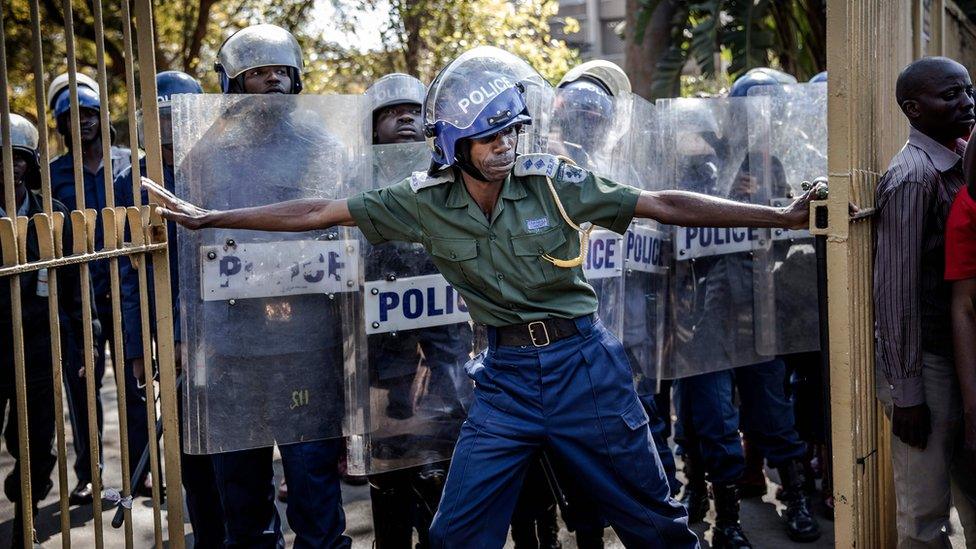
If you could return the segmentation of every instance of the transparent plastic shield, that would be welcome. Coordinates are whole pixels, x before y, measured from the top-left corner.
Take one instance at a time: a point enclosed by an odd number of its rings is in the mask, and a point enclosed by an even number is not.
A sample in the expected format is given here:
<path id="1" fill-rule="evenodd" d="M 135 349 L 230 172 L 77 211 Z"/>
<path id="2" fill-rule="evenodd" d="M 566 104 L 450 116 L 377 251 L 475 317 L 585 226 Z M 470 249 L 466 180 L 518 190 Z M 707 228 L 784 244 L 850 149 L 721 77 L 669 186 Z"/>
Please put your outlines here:
<path id="1" fill-rule="evenodd" d="M 757 363 L 769 359 L 758 349 L 754 307 L 753 253 L 769 246 L 767 234 L 756 228 L 696 228 L 674 227 L 669 306 L 669 334 L 671 346 L 664 374 L 666 378 L 677 378 Z M 664 132 L 664 150 L 668 151 L 662 181 L 670 188 L 698 192 L 745 202 L 760 204 L 768 203 L 769 192 L 760 168 L 768 162 L 768 120 L 763 98 L 713 98 L 709 99 L 674 99 L 658 103 Z"/>
<path id="2" fill-rule="evenodd" d="M 637 389 L 640 394 L 657 393 L 661 378 L 666 346 L 666 316 L 671 247 L 671 228 L 646 219 L 635 219 L 623 239 L 624 261 L 624 299 L 623 344 L 632 364 Z M 655 106 L 635 95 L 632 102 L 630 129 L 621 142 L 614 157 L 613 171 L 615 181 L 632 185 L 643 190 L 658 190 L 662 188 L 662 166 L 665 154 L 659 117 Z"/>
<path id="3" fill-rule="evenodd" d="M 354 407 L 363 417 L 365 434 L 350 438 L 350 471 L 362 474 L 371 474 L 449 460 L 466 413 L 466 404 L 472 393 L 472 385 L 462 366 L 470 359 L 472 348 L 472 329 L 463 300 L 437 271 L 425 250 L 419 244 L 391 243 L 373 246 L 363 238 L 360 242 L 364 276 L 361 325 L 366 345 L 368 374 L 360 380 Z M 430 153 L 423 142 L 398 145 L 372 146 L 372 186 L 376 188 L 398 183 L 415 171 L 425 170 L 430 161 Z"/>
<path id="4" fill-rule="evenodd" d="M 612 179 L 616 168 L 614 162 L 622 162 L 626 157 L 617 149 L 624 145 L 620 139 L 630 128 L 631 96 L 613 98 L 604 93 L 594 93 L 589 90 L 569 89 L 557 89 L 554 93 L 549 123 L 548 153 L 566 157 L 599 177 Z M 583 266 L 587 280 L 596 292 L 599 303 L 598 314 L 608 329 L 619 338 L 623 338 L 624 302 L 623 276 L 624 260 L 623 238 L 614 232 L 597 228 L 590 233 L 589 247 Z"/>
<path id="5" fill-rule="evenodd" d="M 807 230 L 770 230 L 772 245 L 767 251 L 755 255 L 757 333 L 761 336 L 758 344 L 761 352 L 778 355 L 814 351 L 820 349 L 816 256 L 813 238 Z M 753 87 L 749 96 L 765 98 L 770 120 L 770 161 L 765 168 L 765 177 L 770 183 L 770 205 L 786 205 L 795 196 L 802 194 L 801 183 L 827 176 L 827 83 Z"/>
<path id="6" fill-rule="evenodd" d="M 226 229 L 180 230 L 179 237 L 183 359 L 187 375 L 185 407 L 186 450 L 191 453 L 212 453 L 340 436 L 359 430 L 349 419 L 345 378 L 356 375 L 354 335 L 348 320 L 343 318 L 343 303 L 357 297 L 359 245 L 336 230 L 299 233 L 272 233 Z M 368 109 L 364 96 L 178 95 L 173 102 L 175 171 L 178 194 L 203 207 L 225 209 L 252 206 L 293 199 L 344 196 L 350 181 L 362 180 L 364 140 L 359 125 Z"/>

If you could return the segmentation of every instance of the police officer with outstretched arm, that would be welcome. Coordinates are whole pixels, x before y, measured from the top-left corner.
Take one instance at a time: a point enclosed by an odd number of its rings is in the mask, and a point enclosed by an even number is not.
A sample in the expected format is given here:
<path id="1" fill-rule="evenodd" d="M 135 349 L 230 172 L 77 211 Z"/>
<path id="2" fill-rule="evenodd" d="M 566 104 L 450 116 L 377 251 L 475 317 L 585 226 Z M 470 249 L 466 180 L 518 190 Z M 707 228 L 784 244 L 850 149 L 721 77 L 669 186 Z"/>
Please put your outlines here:
<path id="1" fill-rule="evenodd" d="M 520 127 L 533 121 L 524 101 L 522 77 L 535 73 L 523 60 L 496 48 L 481 47 L 465 52 L 443 69 L 431 86 L 424 104 L 425 130 L 432 149 L 432 169 L 384 189 L 368 191 L 347 199 L 307 199 L 227 211 L 207 210 L 181 200 L 152 181 L 143 182 L 162 207 L 162 216 L 191 228 L 220 227 L 281 231 L 304 231 L 339 225 L 359 227 L 374 244 L 398 239 L 422 243 L 440 271 L 464 297 L 474 321 L 488 325 L 489 348 L 467 366 L 476 383 L 475 400 L 458 441 L 442 499 L 431 530 L 431 547 L 501 547 L 505 542 L 508 523 L 528 464 L 543 448 L 584 483 L 622 541 L 629 547 L 696 547 L 699 541 L 688 528 L 684 509 L 669 497 L 669 488 L 647 426 L 647 417 L 633 386 L 631 369 L 622 346 L 594 315 L 598 302 L 581 269 L 586 239 L 578 224 L 588 222 L 622 233 L 636 215 L 674 225 L 801 227 L 807 224 L 810 192 L 783 209 L 751 205 L 680 191 L 645 192 L 595 176 L 546 154 L 516 155 Z"/>

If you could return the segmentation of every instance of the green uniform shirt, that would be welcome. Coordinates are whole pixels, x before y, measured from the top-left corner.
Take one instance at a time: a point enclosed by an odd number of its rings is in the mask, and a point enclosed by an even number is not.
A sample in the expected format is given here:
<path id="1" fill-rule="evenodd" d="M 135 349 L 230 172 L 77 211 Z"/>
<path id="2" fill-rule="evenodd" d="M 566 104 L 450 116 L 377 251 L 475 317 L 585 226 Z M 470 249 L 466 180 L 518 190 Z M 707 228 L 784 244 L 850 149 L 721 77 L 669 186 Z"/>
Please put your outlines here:
<path id="1" fill-rule="evenodd" d="M 597 296 L 585 279 L 582 267 L 559 268 L 543 258 L 543 253 L 561 259 L 576 258 L 580 251 L 578 233 L 563 220 L 543 176 L 518 177 L 511 175 L 506 179 L 489 221 L 467 191 L 459 175 L 452 180 L 413 191 L 409 179 L 385 188 L 365 192 L 349 199 L 348 204 L 352 216 L 369 241 L 375 245 L 389 241 L 420 242 L 428 251 L 438 269 L 463 297 L 474 321 L 494 326 L 503 326 L 554 317 L 573 318 L 597 311 Z M 566 212 L 576 224 L 589 222 L 623 234 L 631 223 L 640 190 L 589 174 L 580 184 L 553 180 Z"/>

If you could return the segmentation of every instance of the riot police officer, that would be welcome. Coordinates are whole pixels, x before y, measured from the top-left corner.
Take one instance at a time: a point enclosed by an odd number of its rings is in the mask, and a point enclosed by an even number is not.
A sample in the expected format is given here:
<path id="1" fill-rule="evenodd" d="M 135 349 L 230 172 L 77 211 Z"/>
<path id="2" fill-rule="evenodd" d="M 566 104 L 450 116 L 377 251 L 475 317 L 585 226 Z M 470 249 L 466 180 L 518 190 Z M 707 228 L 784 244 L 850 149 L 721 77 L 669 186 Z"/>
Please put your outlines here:
<path id="1" fill-rule="evenodd" d="M 386 395 L 382 413 L 373 418 L 370 450 L 379 462 L 390 462 L 383 470 L 369 475 L 376 549 L 408 549 L 412 547 L 412 531 L 416 528 L 421 547 L 428 547 L 428 530 L 438 504 L 449 464 L 450 452 L 463 420 L 463 411 L 457 390 L 456 379 L 463 376 L 460 366 L 471 356 L 472 333 L 468 322 L 367 335 L 370 385 Z M 421 106 L 427 89 L 420 81 L 408 75 L 395 73 L 380 78 L 366 90 L 372 117 L 373 169 L 374 184 L 380 187 L 398 183 L 410 171 L 403 168 L 418 160 L 425 161 L 424 147 L 410 144 L 422 143 Z M 436 274 L 437 270 L 421 246 L 402 243 L 363 247 L 366 279 L 394 281 L 403 278 Z M 422 417 L 416 417 L 421 403 L 414 388 L 422 375 L 418 368 L 421 363 L 428 374 L 423 400 L 437 400 L 435 414 L 425 410 Z M 394 434 L 383 435 L 384 427 L 415 418 L 425 424 L 405 433 L 402 428 Z M 398 458 L 408 465 L 399 467 Z"/>
<path id="2" fill-rule="evenodd" d="M 148 443 L 145 406 L 145 370 L 142 340 L 141 307 L 138 273 L 127 258 L 120 263 L 124 350 L 126 362 L 126 393 L 128 417 L 129 444 L 137 449 L 145 448 Z M 212 461 L 209 455 L 194 455 L 181 451 L 181 473 L 189 519 L 193 529 L 194 546 L 202 549 L 223 547 L 225 534 L 223 509 L 216 484 Z M 178 94 L 203 94 L 201 84 L 188 74 L 178 71 L 165 71 L 156 75 L 157 105 L 159 111 L 161 150 L 165 188 L 175 192 L 172 120 L 172 98 Z M 173 313 L 174 340 L 177 346 L 175 354 L 178 370 L 181 365 L 180 341 L 179 272 L 177 231 L 174 225 L 167 227 L 169 242 L 174 251 L 169 255 Z M 125 207 L 136 205 L 133 199 L 133 175 L 131 165 L 117 177 L 114 184 L 117 205 Z M 145 261 L 150 308 L 155 308 L 153 287 L 152 264 L 147 257 Z M 140 174 L 146 175 L 146 161 L 143 157 L 139 163 Z M 142 121 L 140 117 L 139 124 L 140 145 L 144 146 Z M 179 413 L 183 413 L 183 390 L 177 395 L 180 400 Z M 146 193 L 142 192 L 141 204 L 148 204 Z M 184 422 L 180 419 L 181 440 L 184 435 Z"/>
<path id="3" fill-rule="evenodd" d="M 91 79 L 78 77 L 82 84 L 77 89 L 81 142 L 81 150 L 74 150 L 70 117 L 71 95 L 67 88 L 55 86 L 53 81 L 49 94 L 54 103 L 53 112 L 58 133 L 63 137 L 68 151 L 51 162 L 50 172 L 53 197 L 72 210 L 78 207 L 74 174 L 74 155 L 81 155 L 82 159 L 85 199 L 85 207 L 101 211 L 106 205 L 104 170 L 110 170 L 113 178 L 129 165 L 131 153 L 127 148 L 111 146 L 109 159 L 103 159 L 102 132 L 100 114 L 101 106 L 98 92 L 85 82 Z M 78 482 L 68 498 L 71 504 L 80 505 L 92 502 L 91 463 L 93 449 L 89 448 L 86 380 L 78 371 L 65 371 L 65 376 L 76 457 L 74 467 Z M 101 332 L 95 340 L 96 358 L 94 375 L 96 384 L 95 401 L 99 445 L 97 458 L 101 464 L 102 447 L 103 413 L 100 391 L 105 365 L 106 343 L 114 340 L 108 259 L 90 263 L 90 275 L 94 292 L 93 307 L 101 326 Z M 103 242 L 103 228 L 101 223 L 95 223 L 95 250 L 101 249 Z M 138 481 L 136 489 L 141 493 L 148 493 L 149 487 Z M 71 337 L 83 338 L 79 332 Z"/>
<path id="4" fill-rule="evenodd" d="M 804 462 L 808 448 L 797 432 L 793 407 L 784 390 L 787 377 L 787 364 L 814 364 L 814 369 L 819 370 L 819 359 L 815 352 L 806 354 L 789 354 L 755 364 L 738 367 L 733 370 L 736 387 L 740 395 L 740 427 L 743 437 L 743 448 L 747 458 L 749 453 L 755 453 L 759 459 L 749 460 L 761 466 L 763 459 L 779 473 L 782 488 L 777 495 L 787 507 L 784 516 L 789 537 L 795 541 L 805 542 L 817 540 L 820 535 L 819 525 L 810 510 L 804 490 L 814 483 Z M 748 72 L 733 83 L 729 93 L 730 97 L 745 97 L 753 87 L 796 84 L 796 79 L 782 71 L 761 67 Z M 771 155 L 769 170 L 743 165 L 740 169 L 744 177 L 738 181 L 761 179 L 767 171 L 769 191 L 772 197 L 790 197 L 791 193 L 781 160 Z M 773 243 L 774 261 L 779 262 L 784 273 L 800 268 L 810 275 L 816 267 L 798 254 L 791 254 L 788 241 Z M 733 188 L 739 195 L 732 198 L 751 201 L 761 194 L 756 186 L 745 184 Z M 791 321 L 799 324 L 798 318 L 814 317 L 815 306 L 803 311 L 793 311 Z M 787 328 L 791 322 L 784 318 L 778 324 Z M 810 319 L 805 325 L 813 324 L 816 320 Z M 810 287 L 816 281 L 809 279 Z"/>
<path id="5" fill-rule="evenodd" d="M 582 64 L 570 70 L 561 80 L 557 87 L 563 89 L 576 89 L 599 97 L 601 90 L 609 95 L 611 101 L 632 92 L 628 75 L 617 65 L 606 60 L 594 60 Z M 643 376 L 638 383 L 638 393 L 650 419 L 650 427 L 673 494 L 679 489 L 674 458 L 667 441 L 670 435 L 669 398 L 657 399 L 656 385 L 659 380 Z M 632 362 L 636 378 L 638 373 L 648 371 L 648 364 L 638 364 L 647 357 L 639 357 L 638 347 L 648 340 L 654 340 L 650 332 L 656 328 L 652 325 L 634 322 L 633 324 L 645 327 L 649 333 L 629 332 L 627 328 L 629 323 L 625 322 L 622 341 Z M 628 277 L 624 286 L 626 304 L 644 304 L 648 290 L 634 277 Z M 659 400 L 665 403 L 665 407 L 661 409 Z M 593 85 L 599 86 L 600 90 L 592 90 Z M 651 319 L 661 322 L 665 319 Z M 634 174 L 638 179 L 641 174 Z"/>
<path id="6" fill-rule="evenodd" d="M 51 339 L 49 319 L 49 274 L 46 268 L 20 274 L 22 332 L 24 348 L 27 399 L 28 448 L 22 448 L 19 443 L 14 371 L 13 319 L 9 313 L 0 316 L 0 417 L 7 415 L 3 433 L 6 448 L 14 459 L 14 466 L 4 481 L 4 494 L 16 505 L 11 546 L 20 548 L 23 541 L 20 471 L 23 452 L 29 455 L 33 512 L 36 517 L 38 502 L 45 498 L 52 487 L 51 474 L 57 461 L 53 446 L 55 429 L 54 389 L 52 374 Z M 17 209 L 8 213 L 3 209 L 8 205 L 0 203 L 0 217 L 33 216 L 44 212 L 39 194 L 29 190 L 40 186 L 40 168 L 38 152 L 38 133 L 33 124 L 20 115 L 10 114 L 10 137 L 13 155 L 14 193 Z M 66 367 L 83 355 L 79 338 L 67 338 L 67 332 L 81 333 L 83 320 L 78 266 L 69 265 L 58 268 L 58 304 L 60 317 L 67 321 L 62 330 L 62 349 Z M 40 259 L 40 250 L 36 225 L 31 218 L 27 229 L 26 260 L 31 263 Z M 62 240 L 65 257 L 72 253 L 71 223 L 64 223 Z M 10 286 L 4 283 L 0 288 L 0 306 L 9 312 L 11 303 Z M 62 213 L 67 220 L 70 211 L 57 200 L 52 200 L 53 211 Z M 0 178 L 0 197 L 4 196 L 5 183 Z"/>
<path id="7" fill-rule="evenodd" d="M 739 429 L 750 443 L 750 452 L 760 452 L 780 472 L 784 485 L 781 497 L 788 507 L 784 516 L 789 537 L 796 541 L 812 541 L 820 537 L 819 527 L 810 513 L 802 491 L 803 471 L 800 461 L 807 451 L 793 427 L 792 408 L 784 393 L 785 367 L 781 359 L 761 355 L 756 351 L 754 331 L 753 258 L 750 253 L 728 253 L 711 259 L 702 283 L 704 304 L 695 332 L 695 344 L 704 347 L 724 347 L 733 349 L 718 370 L 677 380 L 675 387 L 681 437 L 690 483 L 683 500 L 693 518 L 700 519 L 709 506 L 703 488 L 705 475 L 711 483 L 716 507 L 716 522 L 713 529 L 713 545 L 724 547 L 746 547 L 751 546 L 738 521 L 739 487 L 746 464 Z M 784 195 L 785 175 L 778 158 L 765 159 L 762 154 L 747 154 L 740 165 L 724 167 L 737 170 L 727 196 L 740 202 L 758 203 L 770 194 Z M 771 70 L 755 70 L 738 79 L 731 88 L 730 97 L 745 97 L 749 88 L 756 85 L 777 85 L 791 77 L 771 74 Z M 745 123 L 746 108 L 732 103 L 730 111 L 734 124 Z M 741 397 L 739 409 L 735 409 L 733 392 L 737 389 Z M 725 165 L 733 162 L 726 154 Z"/>
<path id="8" fill-rule="evenodd" d="M 802 226 L 807 220 L 810 194 L 785 208 L 762 207 L 680 192 L 644 192 L 597 177 L 542 152 L 515 158 L 519 126 L 533 122 L 521 92 L 538 74 L 522 60 L 497 48 L 481 47 L 463 53 L 442 70 L 432 84 L 424 105 L 425 131 L 432 149 L 431 170 L 384 189 L 364 192 L 348 200 L 304 200 L 230 211 L 208 211 L 186 203 L 152 182 L 144 183 L 163 206 L 163 216 L 192 228 L 232 226 L 262 230 L 295 231 L 340 224 L 358 226 L 374 244 L 392 240 L 419 241 L 430 251 L 439 270 L 462 294 L 474 320 L 488 325 L 489 349 L 468 364 L 468 373 L 476 382 L 475 401 L 462 428 L 439 509 L 431 529 L 431 547 L 501 547 L 527 465 L 543 447 L 584 484 L 625 545 L 691 547 L 698 545 L 681 507 L 673 500 L 647 426 L 647 417 L 633 386 L 632 373 L 622 346 L 594 315 L 597 301 L 581 270 L 586 235 L 576 223 L 588 221 L 623 233 L 635 215 L 673 224 L 739 226 Z"/>
<path id="9" fill-rule="evenodd" d="M 295 547 L 344 547 L 352 543 L 344 534 L 345 520 L 342 508 L 338 462 L 345 449 L 341 437 L 324 440 L 278 445 L 288 489 L 287 513 L 289 525 L 296 535 Z M 220 453 L 212 455 L 215 474 L 226 523 L 226 545 L 231 546 L 272 547 L 282 542 L 280 519 L 274 505 L 273 447 L 265 447 Z M 275 25 L 261 24 L 241 29 L 226 40 L 218 51 L 216 67 L 223 94 L 298 94 L 302 89 L 303 58 L 299 44 L 291 33 Z M 247 106 L 231 115 L 241 128 L 252 125 L 253 133 L 247 139 L 269 145 L 264 150 L 287 147 L 300 148 L 305 144 L 325 141 L 327 137 L 320 133 L 302 133 L 306 128 L 288 127 L 280 112 L 251 110 Z M 341 364 L 341 351 L 335 331 L 340 328 L 335 304 L 322 295 L 300 296 L 280 305 L 298 316 L 300 310 L 316 309 L 331 320 L 321 323 L 312 341 L 306 342 L 316 350 L 304 359 L 310 367 L 323 368 L 325 364 Z M 243 185 L 232 190 L 228 178 L 238 181 L 230 167 L 235 163 L 248 162 L 274 164 L 276 158 L 229 158 L 219 142 L 190 153 L 194 159 L 210 166 L 214 188 L 226 193 L 219 198 L 229 204 L 244 203 L 247 187 Z M 236 331 L 235 338 L 244 334 L 271 339 L 261 326 L 265 308 L 278 306 L 272 298 L 264 302 L 260 300 L 242 300 L 230 309 L 227 303 L 213 302 L 212 314 L 227 324 L 223 329 Z M 234 360 L 234 350 L 229 344 L 214 350 L 238 375 L 259 376 L 268 359 Z M 272 354 L 294 345 L 286 337 L 267 341 L 265 351 Z M 273 166 L 282 177 L 297 179 L 305 166 Z M 274 359 L 283 365 L 295 363 L 296 359 L 279 355 Z M 254 378 L 247 387 L 257 387 L 263 380 Z M 233 405 L 233 395 L 227 395 L 226 405 Z"/>

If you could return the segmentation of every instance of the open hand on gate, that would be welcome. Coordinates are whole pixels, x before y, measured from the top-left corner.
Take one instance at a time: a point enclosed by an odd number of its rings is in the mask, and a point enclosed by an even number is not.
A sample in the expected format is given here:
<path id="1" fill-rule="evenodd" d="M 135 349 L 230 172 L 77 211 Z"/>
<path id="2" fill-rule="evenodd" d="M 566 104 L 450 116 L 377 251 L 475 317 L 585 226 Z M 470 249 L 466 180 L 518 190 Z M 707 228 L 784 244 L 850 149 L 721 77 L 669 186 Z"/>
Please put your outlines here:
<path id="1" fill-rule="evenodd" d="M 141 177 L 142 186 L 149 194 L 151 201 L 155 202 L 160 206 L 156 209 L 162 217 L 194 230 L 206 227 L 206 220 L 210 210 L 203 209 L 181 199 L 161 185 L 145 177 Z"/>
<path id="2" fill-rule="evenodd" d="M 783 213 L 789 222 L 786 228 L 793 229 L 805 229 L 809 227 L 810 223 L 810 203 L 827 190 L 827 184 L 823 182 L 818 182 L 800 196 L 789 205 L 783 208 Z"/>

